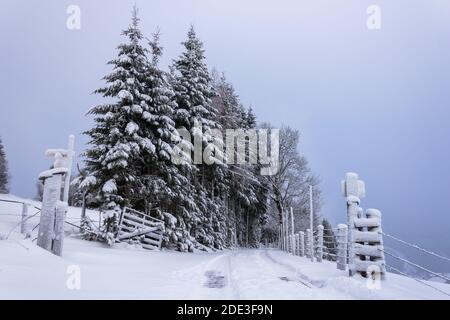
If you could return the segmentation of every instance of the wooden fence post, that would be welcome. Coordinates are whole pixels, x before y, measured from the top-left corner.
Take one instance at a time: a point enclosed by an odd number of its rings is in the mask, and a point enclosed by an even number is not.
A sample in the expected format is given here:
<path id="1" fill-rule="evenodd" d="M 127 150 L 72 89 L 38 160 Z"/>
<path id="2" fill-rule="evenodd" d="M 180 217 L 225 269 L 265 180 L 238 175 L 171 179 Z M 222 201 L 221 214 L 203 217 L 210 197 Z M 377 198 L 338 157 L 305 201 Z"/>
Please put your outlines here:
<path id="1" fill-rule="evenodd" d="M 309 193 L 310 211 L 309 209 L 310 217 L 309 221 L 310 223 L 310 234 L 311 232 L 309 246 L 310 256 L 311 262 L 314 262 L 314 237 L 313 239 L 314 233 L 314 218 L 313 195 L 313 187 L 311 184 L 309 187 Z"/>
<path id="2" fill-rule="evenodd" d="M 294 248 L 295 250 L 294 243 L 294 237 L 291 233 L 291 235 L 289 235 L 290 244 L 290 248 L 289 253 L 294 254 Z"/>
<path id="3" fill-rule="evenodd" d="M 312 259 L 314 252 L 312 252 L 313 244 L 313 236 L 311 230 L 312 229 L 307 229 L 306 232 L 306 257 Z"/>
<path id="4" fill-rule="evenodd" d="M 288 252 L 289 252 L 289 215 L 287 211 L 283 214 L 285 214 L 285 247 L 285 251 Z"/>
<path id="5" fill-rule="evenodd" d="M 364 182 L 358 179 L 358 175 L 356 173 L 348 172 L 345 179 L 341 183 L 342 195 L 346 198 L 347 204 L 348 233 L 348 267 L 349 275 L 352 276 L 356 273 L 355 260 L 354 242 L 355 226 L 355 220 L 358 219 L 358 214 L 360 214 L 361 210 L 359 206 L 361 198 L 365 196 L 365 187 Z"/>
<path id="6" fill-rule="evenodd" d="M 317 260 L 318 262 L 322 262 L 323 258 L 323 245 L 324 227 L 321 225 L 319 225 L 318 228 L 318 235 L 317 244 L 318 248 L 317 255 Z"/>
<path id="7" fill-rule="evenodd" d="M 288 242 L 287 240 L 287 253 L 290 253 L 291 251 L 291 235 L 288 235 L 287 238 Z"/>
<path id="8" fill-rule="evenodd" d="M 279 225 L 278 240 L 278 246 L 280 250 L 283 250 L 283 245 L 282 230 L 282 225 Z"/>
<path id="9" fill-rule="evenodd" d="M 29 204 L 25 202 L 22 204 L 22 208 L 21 225 L 20 232 L 23 234 L 28 234 L 29 232 L 27 223 L 28 213 L 28 208 Z"/>
<path id="10" fill-rule="evenodd" d="M 61 194 L 62 181 L 62 177 L 63 173 L 58 174 L 53 174 L 47 177 L 43 176 L 44 182 L 44 188 L 42 205 L 39 228 L 37 241 L 37 245 L 41 247 L 46 250 L 51 251 L 53 242 L 54 232 L 55 216 L 57 205 L 60 200 Z"/>
<path id="11" fill-rule="evenodd" d="M 68 200 L 70 176 L 73 154 L 74 156 L 74 136 L 70 134 L 69 138 L 68 149 L 48 149 L 45 153 L 46 155 L 54 158 L 53 169 L 45 171 L 40 174 L 39 179 L 44 180 L 44 188 L 42 205 L 38 235 L 37 241 L 37 245 L 57 255 L 61 255 L 62 251 L 64 234 L 64 226 Z M 62 193 L 63 182 L 64 178 L 64 189 Z"/>
<path id="12" fill-rule="evenodd" d="M 54 238 L 52 248 L 52 252 L 56 255 L 61 256 L 62 254 L 63 245 L 64 237 L 64 225 L 66 216 L 67 208 L 67 202 L 63 202 L 59 201 L 57 204 L 54 228 Z"/>
<path id="13" fill-rule="evenodd" d="M 68 203 L 70 184 L 71 172 L 73 160 L 74 152 L 74 145 L 75 139 L 74 135 L 69 135 L 68 142 L 68 147 L 66 151 L 65 149 L 66 155 L 65 153 L 64 158 L 65 162 L 64 165 L 67 170 L 67 171 L 64 178 L 64 185 L 63 196 L 62 201 Z"/>
<path id="14" fill-rule="evenodd" d="M 286 217 L 284 211 L 282 211 L 282 240 L 283 238 L 282 246 L 282 250 L 285 251 L 287 250 L 287 245 L 286 247 L 287 242 L 286 235 L 287 235 L 286 228 Z"/>
<path id="15" fill-rule="evenodd" d="M 302 231 L 300 231 L 299 242 L 300 240 L 300 256 L 305 256 L 305 233 Z"/>
<path id="16" fill-rule="evenodd" d="M 347 250 L 348 242 L 347 238 L 348 234 L 348 229 L 347 225 L 343 224 L 339 224 L 338 226 L 337 237 L 338 250 L 337 255 L 337 269 L 342 270 L 346 270 L 347 260 Z"/>
<path id="17" fill-rule="evenodd" d="M 294 223 L 294 218 L 293 209 L 291 206 L 290 210 L 291 220 L 291 244 L 292 248 L 291 252 L 294 256 L 295 254 L 295 241 L 294 228 L 295 230 Z"/>
<path id="18" fill-rule="evenodd" d="M 295 245 L 296 243 L 295 247 L 296 247 L 295 255 L 298 255 L 296 256 L 300 255 L 300 248 L 299 237 L 299 233 L 298 233 L 296 234 L 295 235 Z"/>

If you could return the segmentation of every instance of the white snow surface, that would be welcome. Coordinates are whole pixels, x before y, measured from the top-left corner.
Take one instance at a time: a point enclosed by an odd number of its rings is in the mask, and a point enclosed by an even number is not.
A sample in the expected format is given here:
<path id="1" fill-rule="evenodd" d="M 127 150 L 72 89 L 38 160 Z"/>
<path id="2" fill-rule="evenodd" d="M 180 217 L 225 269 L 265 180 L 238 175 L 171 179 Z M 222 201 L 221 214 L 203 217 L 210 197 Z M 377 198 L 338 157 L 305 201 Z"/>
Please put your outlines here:
<path id="1" fill-rule="evenodd" d="M 364 278 L 357 277 L 349 278 L 345 272 L 336 269 L 336 264 L 331 262 L 313 263 L 305 258 L 290 255 L 275 249 L 239 249 L 208 253 L 203 252 L 183 253 L 172 251 L 150 251 L 120 243 L 111 248 L 101 243 L 81 240 L 70 234 L 77 229 L 68 225 L 62 258 L 56 256 L 36 246 L 35 238 L 36 228 L 31 239 L 24 239 L 17 227 L 6 240 L 0 240 L 0 299 L 449 299 L 449 297 L 408 277 L 388 273 L 380 289 L 369 289 Z M 0 234 L 4 238 L 19 221 L 21 205 L 1 201 L 1 199 L 21 201 L 24 200 L 10 195 L 0 195 Z M 67 285 L 73 265 L 80 268 L 80 289 L 71 290 Z M 80 209 L 70 207 L 67 220 L 75 225 L 79 223 Z M 432 285 L 450 294 L 450 285 L 436 282 L 426 282 Z M 87 214 L 98 224 L 98 212 L 88 210 Z M 39 221 L 38 217 L 30 219 L 31 228 Z M 39 208 L 40 202 L 28 201 Z M 29 209 L 29 215 L 37 211 Z"/>

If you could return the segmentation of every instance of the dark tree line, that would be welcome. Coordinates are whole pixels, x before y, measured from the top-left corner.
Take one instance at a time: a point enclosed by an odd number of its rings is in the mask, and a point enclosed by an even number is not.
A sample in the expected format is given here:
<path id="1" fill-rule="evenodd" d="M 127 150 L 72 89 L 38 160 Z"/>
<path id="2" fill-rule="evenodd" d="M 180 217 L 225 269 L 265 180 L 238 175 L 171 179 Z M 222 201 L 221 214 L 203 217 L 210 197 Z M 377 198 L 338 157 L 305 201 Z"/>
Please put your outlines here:
<path id="1" fill-rule="evenodd" d="M 9 182 L 8 165 L 4 148 L 1 138 L 0 139 L 0 193 L 5 193 L 5 194 L 9 192 Z"/>

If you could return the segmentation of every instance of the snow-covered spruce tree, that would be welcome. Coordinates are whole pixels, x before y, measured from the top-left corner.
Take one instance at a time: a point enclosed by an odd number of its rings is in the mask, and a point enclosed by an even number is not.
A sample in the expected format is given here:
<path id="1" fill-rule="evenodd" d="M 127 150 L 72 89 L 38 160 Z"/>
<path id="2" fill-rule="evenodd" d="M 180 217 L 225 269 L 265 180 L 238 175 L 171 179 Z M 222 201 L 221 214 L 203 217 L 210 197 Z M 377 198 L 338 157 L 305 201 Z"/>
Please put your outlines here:
<path id="1" fill-rule="evenodd" d="M 247 174 L 240 165 L 234 164 L 228 164 L 227 179 L 228 192 L 225 195 L 225 204 L 227 208 L 227 241 L 230 246 L 244 245 L 242 240 L 247 238 L 242 236 L 242 232 L 246 230 L 246 219 L 243 218 L 242 211 L 245 209 L 241 207 L 241 203 L 248 203 L 247 194 L 242 193 L 244 187 L 242 183 Z M 218 112 L 219 123 L 222 125 L 224 137 L 227 129 L 239 129 L 243 127 L 243 123 L 242 114 L 239 110 L 240 105 L 238 97 L 231 84 L 226 81 L 224 74 L 218 76 L 213 70 L 214 84 L 215 90 L 217 94 L 213 99 L 214 106 Z M 236 153 L 236 149 L 230 152 Z M 229 152 L 225 145 L 226 152 Z M 244 202 L 239 201 L 244 199 Z"/>
<path id="2" fill-rule="evenodd" d="M 212 143 L 223 144 L 218 137 L 213 135 L 213 129 L 220 129 L 217 120 L 217 112 L 213 106 L 211 100 L 215 93 L 212 86 L 212 81 L 206 64 L 202 42 L 198 39 L 192 25 L 188 32 L 187 40 L 181 44 L 186 48 L 179 58 L 175 60 L 172 67 L 173 73 L 172 81 L 177 105 L 174 116 L 177 128 L 185 127 L 190 133 L 194 142 L 197 138 L 203 144 L 203 149 Z M 195 191 L 195 202 L 199 211 L 193 210 L 186 219 L 192 227 L 191 233 L 201 245 L 220 249 L 226 245 L 226 230 L 225 215 L 220 197 L 226 188 L 225 182 L 226 176 L 226 165 L 221 161 L 222 155 L 218 149 L 212 152 L 212 164 L 198 164 L 196 172 L 192 173 L 190 177 Z"/>
<path id="3" fill-rule="evenodd" d="M 36 185 L 36 194 L 34 198 L 34 200 L 42 202 L 43 200 L 43 192 L 44 186 L 41 180 L 38 180 L 35 185 Z"/>
<path id="4" fill-rule="evenodd" d="M 147 63 L 144 80 L 145 88 L 145 96 L 147 107 L 143 114 L 144 122 L 142 126 L 143 133 L 155 148 L 153 152 L 144 149 L 133 165 L 137 174 L 138 192 L 131 200 L 134 207 L 150 214 L 157 213 L 165 222 L 166 227 L 164 241 L 165 246 L 174 246 L 182 251 L 193 251 L 195 241 L 189 233 L 190 229 L 189 213 L 196 208 L 189 179 L 185 174 L 195 170 L 187 160 L 175 165 L 171 158 L 175 142 L 179 142 L 179 137 L 175 127 L 175 123 L 172 119 L 174 111 L 177 106 L 175 102 L 175 94 L 167 79 L 166 73 L 159 68 L 158 63 L 162 53 L 162 48 L 159 44 L 159 33 L 157 32 L 149 43 L 151 50 L 151 60 Z"/>
<path id="5" fill-rule="evenodd" d="M 0 193 L 9 193 L 9 186 L 8 188 L 9 183 L 8 166 L 6 156 L 2 142 L 1 137 L 0 139 Z"/>
<path id="6" fill-rule="evenodd" d="M 240 245 L 255 246 L 259 241 L 261 234 L 262 218 L 266 212 L 266 208 L 267 188 L 264 187 L 263 183 L 258 174 L 258 166 L 250 164 L 228 164 L 227 179 L 227 183 L 229 192 L 225 195 L 227 209 L 228 239 L 231 245 Z M 223 129 L 239 129 L 244 131 L 255 128 L 256 124 L 256 118 L 252 117 L 249 121 L 248 113 L 242 105 L 232 85 L 226 79 L 224 75 L 218 76 L 217 72 L 213 72 L 214 86 L 217 94 L 213 99 L 213 103 L 218 112 L 218 120 Z M 232 150 L 237 158 L 237 148 Z M 247 159 L 250 151 L 246 150 Z"/>
<path id="7" fill-rule="evenodd" d="M 264 176 L 260 175 L 261 169 L 260 163 L 255 165 L 248 165 L 246 169 L 248 173 L 248 183 L 253 195 L 254 195 L 251 199 L 250 203 L 247 208 L 247 221 L 249 221 L 247 229 L 248 235 L 247 245 L 250 246 L 257 247 L 261 241 L 262 235 L 262 229 L 267 222 L 268 212 L 268 203 L 270 186 Z M 247 131 L 256 129 L 257 122 L 256 121 L 256 116 L 253 115 L 251 107 L 249 108 L 245 123 Z"/>
<path id="8" fill-rule="evenodd" d="M 326 218 L 322 218 L 322 224 L 324 228 L 324 257 L 329 260 L 336 261 L 337 247 L 337 240 L 331 224 Z"/>
<path id="9" fill-rule="evenodd" d="M 127 38 L 127 42 L 118 46 L 118 57 L 108 62 L 113 68 L 113 72 L 105 77 L 106 86 L 95 91 L 109 100 L 104 103 L 94 107 L 87 113 L 94 116 L 94 127 L 86 132 L 90 139 L 90 146 L 86 153 L 86 168 L 88 175 L 81 184 L 98 194 L 104 211 L 106 236 L 110 240 L 116 229 L 117 219 L 121 206 L 128 205 L 136 190 L 137 179 L 134 162 L 145 152 L 149 154 L 154 154 L 156 150 L 154 143 L 148 138 L 146 129 L 142 126 L 150 116 L 148 112 L 148 98 L 146 94 L 145 85 L 147 66 L 147 50 L 142 46 L 141 41 L 143 37 L 138 25 L 137 9 L 134 8 L 130 25 L 122 34 Z"/>
<path id="10" fill-rule="evenodd" d="M 253 108 L 251 107 L 249 107 L 246 113 L 246 124 L 248 128 L 255 128 L 257 125 L 256 116 L 253 111 Z"/>
<path id="11" fill-rule="evenodd" d="M 194 130 L 197 120 L 203 127 L 204 132 L 217 126 L 214 120 L 216 110 L 212 108 L 211 99 L 214 95 L 214 90 L 212 86 L 212 81 L 205 60 L 203 44 L 197 37 L 194 29 L 192 25 L 188 32 L 186 41 L 182 43 L 185 48 L 185 50 L 178 59 L 174 61 L 173 69 L 175 72 L 173 82 L 173 86 L 175 91 L 177 104 L 175 114 L 176 126 L 183 127 Z M 210 137 L 206 136 L 205 139 Z"/>

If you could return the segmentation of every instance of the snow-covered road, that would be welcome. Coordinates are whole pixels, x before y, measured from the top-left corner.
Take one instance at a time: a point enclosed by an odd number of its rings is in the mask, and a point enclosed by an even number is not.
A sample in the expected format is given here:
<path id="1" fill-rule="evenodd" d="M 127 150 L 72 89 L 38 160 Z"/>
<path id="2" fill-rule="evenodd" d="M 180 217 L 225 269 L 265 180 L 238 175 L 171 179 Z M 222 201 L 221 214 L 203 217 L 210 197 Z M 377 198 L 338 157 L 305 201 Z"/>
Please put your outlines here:
<path id="1" fill-rule="evenodd" d="M 281 263 L 275 258 L 278 253 L 285 254 L 274 250 L 261 249 L 259 250 L 238 250 L 223 254 L 212 259 L 202 266 L 202 272 L 206 278 L 201 291 L 194 294 L 193 298 L 200 293 L 201 296 L 209 298 L 213 295 L 218 298 L 243 299 L 293 299 L 294 297 L 298 299 L 304 299 L 319 298 L 324 292 L 319 293 L 314 289 L 323 288 L 323 281 L 314 281 L 304 274 L 299 269 L 287 264 Z M 210 281 L 208 274 L 218 274 L 224 276 L 226 280 L 223 290 L 210 290 Z"/>
<path id="2" fill-rule="evenodd" d="M 381 289 L 369 289 L 364 278 L 350 278 L 342 271 L 337 270 L 333 262 L 313 263 L 305 258 L 294 256 L 272 249 L 239 249 L 216 253 L 182 253 L 169 251 L 155 252 L 139 249 L 114 247 L 110 248 L 98 243 L 68 238 L 66 242 L 64 255 L 61 259 L 39 248 L 29 240 L 0 240 L 0 299 L 20 298 L 27 299 L 281 299 L 442 299 L 447 297 L 408 278 L 389 273 L 387 279 L 382 284 Z M 67 284 L 71 277 L 74 265 L 80 272 L 80 289 L 71 289 Z M 434 283 L 432 284 L 450 292 L 450 285 Z"/>

